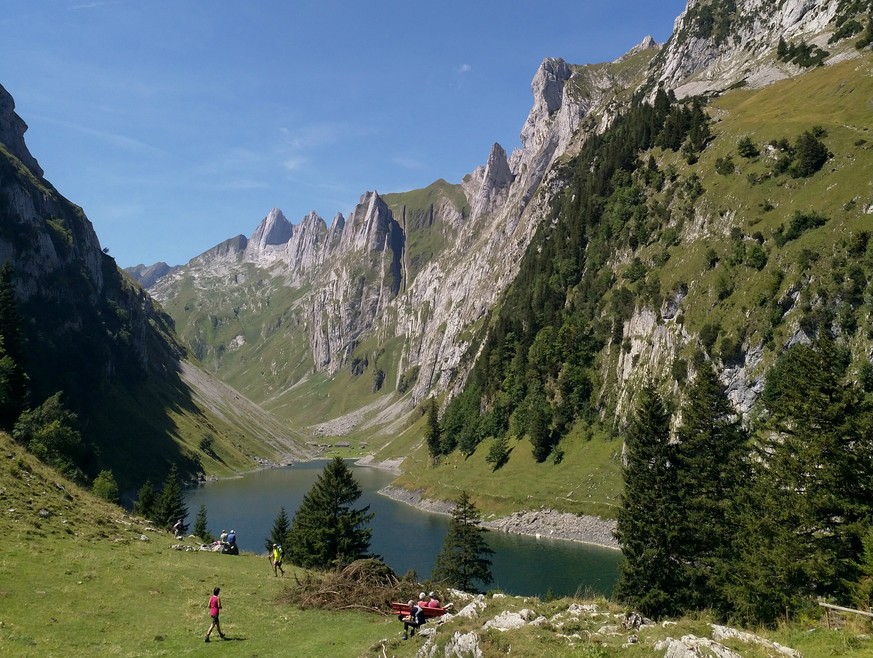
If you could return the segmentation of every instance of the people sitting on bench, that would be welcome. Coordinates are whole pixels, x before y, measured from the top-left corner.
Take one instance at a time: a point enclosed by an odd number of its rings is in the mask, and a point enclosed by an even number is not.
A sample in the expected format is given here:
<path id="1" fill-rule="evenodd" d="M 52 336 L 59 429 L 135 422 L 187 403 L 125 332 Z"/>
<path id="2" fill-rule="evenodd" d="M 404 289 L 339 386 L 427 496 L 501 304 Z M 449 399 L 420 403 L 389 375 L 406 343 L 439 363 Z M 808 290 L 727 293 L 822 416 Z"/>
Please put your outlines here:
<path id="1" fill-rule="evenodd" d="M 414 636 L 416 629 L 426 622 L 424 612 L 421 605 L 413 600 L 409 600 L 408 604 L 410 608 L 408 615 L 400 615 L 399 617 L 404 625 L 404 632 L 403 639 L 406 640 L 410 636 Z"/>

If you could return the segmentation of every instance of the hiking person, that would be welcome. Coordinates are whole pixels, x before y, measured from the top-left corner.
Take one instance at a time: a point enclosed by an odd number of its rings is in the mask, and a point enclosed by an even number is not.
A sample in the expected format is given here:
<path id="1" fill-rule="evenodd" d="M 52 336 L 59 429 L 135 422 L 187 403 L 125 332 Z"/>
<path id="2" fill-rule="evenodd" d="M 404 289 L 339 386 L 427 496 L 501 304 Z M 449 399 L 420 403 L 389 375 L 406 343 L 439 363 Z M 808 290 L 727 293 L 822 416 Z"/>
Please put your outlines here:
<path id="1" fill-rule="evenodd" d="M 274 574 L 277 578 L 280 571 L 284 577 L 284 572 L 282 565 L 284 555 L 284 551 L 281 545 L 274 543 L 272 549 L 272 559 L 271 559 L 274 571 Z"/>
<path id="2" fill-rule="evenodd" d="M 220 591 L 220 587 L 215 587 L 213 590 L 213 594 L 209 601 L 209 612 L 212 622 L 205 636 L 204 642 L 210 642 L 210 636 L 213 630 L 216 629 L 222 639 L 227 639 L 221 630 L 219 620 L 219 614 L 222 607 L 221 600 L 219 595 Z"/>

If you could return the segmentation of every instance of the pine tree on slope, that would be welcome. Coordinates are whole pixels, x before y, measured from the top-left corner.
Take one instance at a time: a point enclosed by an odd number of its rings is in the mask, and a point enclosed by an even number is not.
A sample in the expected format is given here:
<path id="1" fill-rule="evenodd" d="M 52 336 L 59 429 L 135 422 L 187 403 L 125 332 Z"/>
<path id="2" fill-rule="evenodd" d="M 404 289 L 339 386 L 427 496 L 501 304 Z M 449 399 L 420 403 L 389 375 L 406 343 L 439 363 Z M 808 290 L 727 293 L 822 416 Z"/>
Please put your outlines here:
<path id="1" fill-rule="evenodd" d="M 748 482 L 744 474 L 747 438 L 710 364 L 702 363 L 687 393 L 682 409 L 682 424 L 677 433 L 679 441 L 675 448 L 678 492 L 683 513 L 679 530 L 682 540 L 678 547 L 683 573 L 684 591 L 676 593 L 676 604 L 687 610 L 716 609 L 726 614 L 730 609 L 724 597 L 736 558 L 738 518 L 737 505 L 738 490 Z"/>
<path id="2" fill-rule="evenodd" d="M 663 403 L 652 383 L 647 383 L 638 394 L 635 411 L 625 437 L 624 491 L 621 498 L 622 505 L 618 512 L 615 536 L 621 544 L 624 558 L 619 567 L 619 576 L 614 595 L 648 616 L 656 618 L 675 614 L 679 609 L 674 596 L 685 585 L 678 561 L 680 538 L 678 531 L 683 513 L 679 501 L 675 479 L 675 454 L 670 442 L 670 419 Z"/>
<path id="3" fill-rule="evenodd" d="M 327 569 L 333 567 L 340 568 L 368 554 L 372 530 L 366 526 L 374 515 L 368 512 L 369 506 L 359 509 L 353 509 L 353 505 L 361 497 L 361 489 L 345 462 L 338 456 L 327 464 L 310 491 L 306 494 L 291 523 L 286 554 L 291 562 L 301 567 Z"/>
<path id="4" fill-rule="evenodd" d="M 265 540 L 265 547 L 268 552 L 272 551 L 273 544 L 281 545 L 284 549 L 288 544 L 288 538 L 290 530 L 290 522 L 284 506 L 282 506 L 274 522 L 269 535 Z"/>
<path id="5" fill-rule="evenodd" d="M 433 572 L 433 579 L 443 582 L 447 586 L 470 592 L 475 592 L 475 582 L 488 585 L 493 579 L 489 557 L 493 552 L 484 537 L 488 530 L 480 526 L 480 516 L 478 510 L 464 490 L 457 501 L 442 549 L 437 556 Z"/>

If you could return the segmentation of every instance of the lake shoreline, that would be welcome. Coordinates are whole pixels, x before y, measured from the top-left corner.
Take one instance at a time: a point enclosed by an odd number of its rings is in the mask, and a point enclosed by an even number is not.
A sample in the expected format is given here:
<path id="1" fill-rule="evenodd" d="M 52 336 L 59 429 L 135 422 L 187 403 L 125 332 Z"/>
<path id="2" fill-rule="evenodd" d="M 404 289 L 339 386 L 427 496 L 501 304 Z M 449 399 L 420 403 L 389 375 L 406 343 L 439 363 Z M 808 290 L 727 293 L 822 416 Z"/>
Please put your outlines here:
<path id="1" fill-rule="evenodd" d="M 615 521 L 594 516 L 580 515 L 544 508 L 537 510 L 517 511 L 507 516 L 482 521 L 482 525 L 488 529 L 521 535 L 581 543 L 618 551 L 621 547 L 613 535 L 616 525 Z M 392 485 L 388 485 L 377 492 L 382 495 L 426 512 L 450 516 L 454 508 L 454 501 L 423 498 L 423 489 L 415 491 Z M 355 465 L 383 470 L 399 475 L 403 459 L 376 461 L 371 454 L 354 460 Z M 309 462 L 328 458 L 323 457 L 309 460 L 290 460 L 278 463 L 261 460 L 260 467 L 248 472 L 287 467 L 296 462 Z M 203 484 L 207 482 L 243 476 L 247 473 L 238 473 L 233 476 L 217 477 L 213 476 L 192 484 Z"/>
<path id="2" fill-rule="evenodd" d="M 508 533 L 589 544 L 612 550 L 620 550 L 620 546 L 613 536 L 615 521 L 592 516 L 579 515 L 547 509 L 511 513 L 507 516 L 481 522 L 483 527 Z M 380 494 L 399 502 L 407 504 L 426 512 L 450 516 L 454 507 L 454 502 L 424 498 L 421 490 L 414 491 L 390 485 L 379 490 Z"/>

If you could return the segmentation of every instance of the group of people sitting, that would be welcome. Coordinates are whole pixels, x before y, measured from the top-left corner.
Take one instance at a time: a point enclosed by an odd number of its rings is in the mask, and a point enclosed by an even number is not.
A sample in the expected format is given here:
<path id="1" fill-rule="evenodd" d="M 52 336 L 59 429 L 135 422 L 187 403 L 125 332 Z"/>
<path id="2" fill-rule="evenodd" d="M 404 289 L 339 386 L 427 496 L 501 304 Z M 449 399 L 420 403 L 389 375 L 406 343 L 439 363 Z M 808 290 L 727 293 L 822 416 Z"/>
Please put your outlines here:
<path id="1" fill-rule="evenodd" d="M 403 640 L 406 640 L 410 636 L 415 634 L 416 629 L 426 622 L 426 616 L 425 609 L 430 608 L 442 608 L 441 604 L 434 591 L 427 594 L 420 592 L 417 602 L 413 600 L 409 600 L 408 605 L 410 609 L 408 615 L 401 615 L 400 618 L 404 625 L 404 631 Z"/>
<path id="2" fill-rule="evenodd" d="M 228 534 L 227 530 L 222 530 L 220 537 L 212 543 L 211 550 L 215 552 L 219 552 L 227 554 L 239 555 L 239 550 L 235 530 L 231 530 Z"/>

